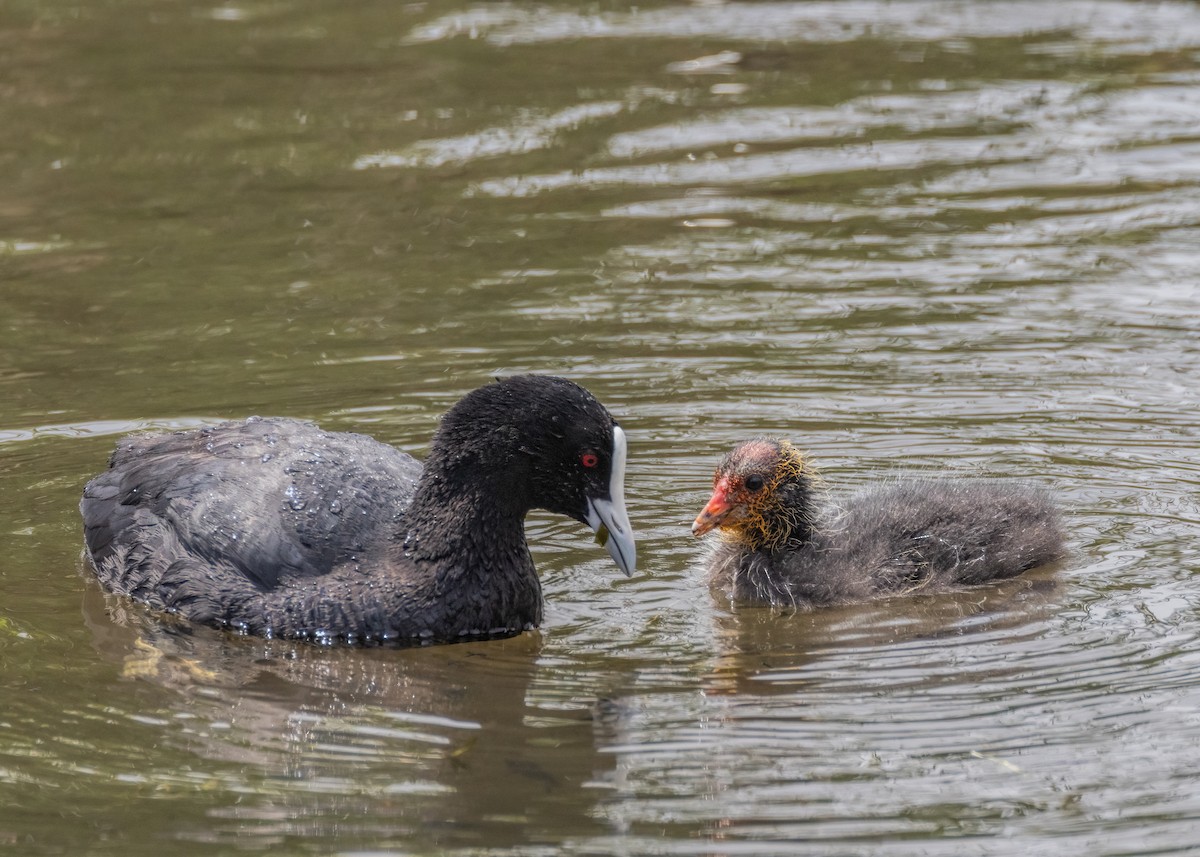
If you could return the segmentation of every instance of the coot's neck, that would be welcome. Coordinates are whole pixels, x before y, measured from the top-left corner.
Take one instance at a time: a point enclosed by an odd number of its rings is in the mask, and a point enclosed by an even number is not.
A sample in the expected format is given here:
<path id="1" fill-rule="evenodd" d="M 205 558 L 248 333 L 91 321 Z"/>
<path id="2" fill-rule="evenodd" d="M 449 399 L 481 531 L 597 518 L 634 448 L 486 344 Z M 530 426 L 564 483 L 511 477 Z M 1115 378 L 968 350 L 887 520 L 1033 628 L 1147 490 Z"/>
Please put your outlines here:
<path id="1" fill-rule="evenodd" d="M 422 570 L 447 585 L 459 578 L 473 586 L 488 589 L 527 586 L 532 567 L 524 532 L 524 518 L 530 507 L 523 492 L 484 472 L 472 472 L 464 477 L 462 470 L 452 471 L 436 459 L 427 462 L 413 499 L 405 514 L 404 553 Z"/>
<path id="2" fill-rule="evenodd" d="M 474 541 L 504 542 L 513 532 L 523 532 L 523 521 L 526 510 L 511 502 L 504 495 L 485 483 L 452 484 L 437 475 L 425 474 L 405 514 L 405 548 L 415 557 L 437 560 Z"/>

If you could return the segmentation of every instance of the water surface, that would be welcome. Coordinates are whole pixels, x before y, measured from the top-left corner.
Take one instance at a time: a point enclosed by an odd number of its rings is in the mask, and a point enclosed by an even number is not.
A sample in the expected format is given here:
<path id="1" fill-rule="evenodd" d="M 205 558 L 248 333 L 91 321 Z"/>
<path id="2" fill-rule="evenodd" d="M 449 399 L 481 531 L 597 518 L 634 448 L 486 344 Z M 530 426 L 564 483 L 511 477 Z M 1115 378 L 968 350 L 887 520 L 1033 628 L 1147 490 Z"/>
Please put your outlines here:
<path id="1" fill-rule="evenodd" d="M 101 853 L 948 855 L 1180 854 L 1200 845 L 1200 466 L 1196 462 L 1200 361 L 1200 11 L 1193 3 L 1030 2 L 492 3 L 339 4 L 321 0 L 185 5 L 120 0 L 93 5 L 17 2 L 0 14 L 0 805 L 0 849 L 22 854 Z M 640 536 L 638 576 L 624 581 L 580 526 L 537 513 L 528 522 L 548 601 L 544 628 L 513 640 L 420 650 L 342 650 L 250 640 L 179 626 L 100 592 L 80 562 L 79 492 L 123 432 L 192 426 L 254 413 L 299 416 L 422 452 L 441 412 L 494 373 L 559 372 L 588 385 L 622 421 L 631 437 L 630 509 Z M 836 491 L 911 472 L 1032 479 L 1052 489 L 1067 512 L 1073 554 L 1064 567 L 983 591 L 799 616 L 733 607 L 707 591 L 688 524 L 705 499 L 714 462 L 738 438 L 784 433 L 817 456 Z"/>

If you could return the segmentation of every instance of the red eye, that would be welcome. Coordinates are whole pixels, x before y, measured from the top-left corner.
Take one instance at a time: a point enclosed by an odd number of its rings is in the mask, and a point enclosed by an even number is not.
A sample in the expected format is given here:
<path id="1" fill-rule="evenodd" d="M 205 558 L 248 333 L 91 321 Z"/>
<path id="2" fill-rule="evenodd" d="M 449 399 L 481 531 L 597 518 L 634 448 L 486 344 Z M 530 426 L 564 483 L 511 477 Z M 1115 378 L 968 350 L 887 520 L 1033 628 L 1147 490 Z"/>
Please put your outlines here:
<path id="1" fill-rule="evenodd" d="M 584 452 L 580 457 L 580 461 L 585 468 L 595 468 L 599 462 L 598 456 L 593 452 Z"/>

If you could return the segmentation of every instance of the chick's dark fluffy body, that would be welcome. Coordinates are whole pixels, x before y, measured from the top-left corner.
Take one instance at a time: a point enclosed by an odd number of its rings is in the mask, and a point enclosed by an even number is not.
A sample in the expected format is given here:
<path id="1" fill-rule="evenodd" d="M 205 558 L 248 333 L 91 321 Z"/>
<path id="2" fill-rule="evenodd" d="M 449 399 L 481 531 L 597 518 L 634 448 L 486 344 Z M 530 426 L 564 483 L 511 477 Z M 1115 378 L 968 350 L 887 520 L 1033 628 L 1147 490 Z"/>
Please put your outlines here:
<path id="1" fill-rule="evenodd" d="M 777 460 L 758 463 L 771 473 L 788 470 L 743 518 L 725 529 L 709 556 L 710 581 L 738 604 L 780 606 L 804 610 L 867 601 L 911 593 L 938 593 L 1008 578 L 1064 558 L 1065 542 L 1060 515 L 1046 492 L 1024 482 L 970 479 L 907 479 L 857 493 L 837 503 L 830 502 L 812 464 L 786 442 L 758 438 L 754 443 L 770 442 L 779 453 Z M 743 478 L 754 464 L 727 458 L 718 472 L 740 472 Z"/>

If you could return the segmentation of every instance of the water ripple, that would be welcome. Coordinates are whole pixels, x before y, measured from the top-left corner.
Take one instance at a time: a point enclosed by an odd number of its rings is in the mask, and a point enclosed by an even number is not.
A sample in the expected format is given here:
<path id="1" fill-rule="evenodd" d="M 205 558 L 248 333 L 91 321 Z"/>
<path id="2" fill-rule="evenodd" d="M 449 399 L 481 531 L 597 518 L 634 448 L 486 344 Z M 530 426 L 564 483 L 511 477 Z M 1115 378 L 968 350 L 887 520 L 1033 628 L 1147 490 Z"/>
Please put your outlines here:
<path id="1" fill-rule="evenodd" d="M 953 0 L 913 3 L 881 3 L 868 0 L 845 2 L 755 2 L 752 15 L 740 5 L 692 5 L 595 14 L 555 10 L 545 6 L 503 3 L 470 7 L 423 24 L 409 33 L 408 42 L 421 43 L 457 37 L 483 38 L 502 46 L 584 39 L 678 39 L 715 38 L 767 42 L 803 42 L 834 43 L 872 37 L 934 42 L 942 40 L 1029 37 L 1038 34 L 1061 36 L 1068 33 L 1073 42 L 1099 43 L 1111 54 L 1200 45 L 1200 19 L 1191 3 L 1167 2 L 1148 6 L 1113 3 L 1096 4 L 1082 0 L 1058 3 L 1049 8 L 1031 0 L 978 4 Z"/>

